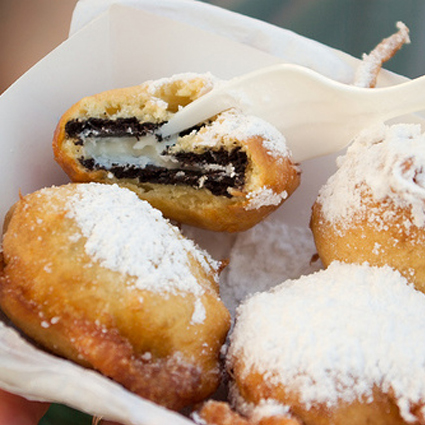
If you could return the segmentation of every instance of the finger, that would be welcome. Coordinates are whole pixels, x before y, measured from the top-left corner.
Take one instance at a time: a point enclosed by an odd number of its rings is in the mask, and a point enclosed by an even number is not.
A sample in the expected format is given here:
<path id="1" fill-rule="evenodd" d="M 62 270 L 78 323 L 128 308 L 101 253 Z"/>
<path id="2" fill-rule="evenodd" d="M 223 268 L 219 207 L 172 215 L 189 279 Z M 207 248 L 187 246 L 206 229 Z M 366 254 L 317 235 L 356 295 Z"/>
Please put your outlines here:
<path id="1" fill-rule="evenodd" d="M 40 419 L 41 419 L 48 409 L 49 405 L 46 403 L 35 402 L 29 401 L 19 396 L 11 394 L 0 389 L 0 424 L 17 425 L 37 425 Z"/>

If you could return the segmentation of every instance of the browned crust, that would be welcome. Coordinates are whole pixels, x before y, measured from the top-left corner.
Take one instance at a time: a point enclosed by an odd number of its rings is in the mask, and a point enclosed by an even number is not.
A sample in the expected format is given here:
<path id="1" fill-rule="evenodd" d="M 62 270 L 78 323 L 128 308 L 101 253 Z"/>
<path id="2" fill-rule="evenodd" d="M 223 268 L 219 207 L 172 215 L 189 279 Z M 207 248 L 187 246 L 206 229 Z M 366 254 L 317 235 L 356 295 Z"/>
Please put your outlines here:
<path id="1" fill-rule="evenodd" d="M 229 404 L 225 402 L 210 400 L 203 404 L 198 413 L 199 416 L 203 422 L 209 425 L 251 425 L 251 423 L 248 419 L 243 417 L 236 412 L 232 410 Z"/>
<path id="2" fill-rule="evenodd" d="M 391 202 L 380 203 L 372 201 L 370 195 L 364 195 L 362 202 L 371 213 L 362 216 L 358 215 L 352 218 L 349 223 L 341 223 L 331 224 L 323 215 L 321 205 L 317 200 L 312 209 L 311 223 L 310 224 L 318 253 L 326 268 L 334 260 L 350 263 L 360 264 L 366 262 L 373 266 L 381 266 L 388 265 L 399 271 L 408 281 L 413 283 L 418 290 L 425 292 L 425 229 L 414 226 L 411 214 L 407 209 L 396 208 Z M 374 224 L 373 216 L 388 217 L 391 210 L 393 219 L 388 218 L 385 229 Z M 404 222 L 411 223 L 408 233 L 405 229 Z"/>
<path id="3" fill-rule="evenodd" d="M 304 425 L 362 425 L 366 424 L 383 425 L 407 425 L 406 421 L 401 418 L 400 413 L 391 391 L 387 394 L 380 388 L 376 387 L 372 388 L 372 400 L 364 398 L 355 400 L 351 402 L 340 400 L 336 406 L 328 407 L 323 403 L 314 403 L 309 407 L 303 404 L 296 388 L 287 388 L 282 385 L 274 385 L 260 373 L 254 370 L 246 371 L 243 362 L 239 359 L 235 359 L 233 366 L 234 383 L 240 396 L 247 402 L 256 405 L 260 404 L 262 400 L 273 399 L 290 408 L 294 418 Z M 419 424 L 423 420 L 422 416 L 417 416 Z"/>
<path id="4" fill-rule="evenodd" d="M 51 351 L 67 358 L 83 366 L 93 368 L 122 385 L 129 390 L 143 397 L 172 409 L 179 410 L 184 407 L 203 400 L 214 392 L 220 381 L 220 373 L 219 368 L 207 371 L 193 363 L 186 362 L 178 357 L 173 355 L 151 361 L 144 360 L 140 354 L 136 353 L 131 343 L 120 334 L 117 329 L 105 329 L 87 320 L 61 316 L 61 321 L 47 329 L 40 326 L 40 309 L 34 304 L 26 300 L 22 295 L 6 289 L 8 285 L 0 277 L 0 303 L 4 311 L 18 327 L 22 329 L 37 342 Z"/>

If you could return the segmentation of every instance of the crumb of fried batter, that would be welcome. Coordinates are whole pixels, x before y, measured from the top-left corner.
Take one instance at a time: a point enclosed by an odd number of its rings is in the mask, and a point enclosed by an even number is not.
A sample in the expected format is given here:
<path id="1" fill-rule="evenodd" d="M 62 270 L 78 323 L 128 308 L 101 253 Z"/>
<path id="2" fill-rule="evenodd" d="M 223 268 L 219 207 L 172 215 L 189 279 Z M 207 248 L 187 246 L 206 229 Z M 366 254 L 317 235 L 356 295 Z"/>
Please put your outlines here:
<path id="1" fill-rule="evenodd" d="M 254 421 L 244 417 L 232 409 L 228 403 L 212 400 L 210 400 L 204 404 L 196 415 L 195 421 L 203 425 L 302 425 L 297 419 L 281 416 L 282 415 L 265 417 L 258 421 Z"/>
<path id="2" fill-rule="evenodd" d="M 389 37 L 384 39 L 368 54 L 363 55 L 361 64 L 357 70 L 354 85 L 358 87 L 369 88 L 374 88 L 377 82 L 377 78 L 384 62 L 385 62 L 392 58 L 401 48 L 405 44 L 410 44 L 409 29 L 403 22 L 397 22 L 398 31 Z"/>

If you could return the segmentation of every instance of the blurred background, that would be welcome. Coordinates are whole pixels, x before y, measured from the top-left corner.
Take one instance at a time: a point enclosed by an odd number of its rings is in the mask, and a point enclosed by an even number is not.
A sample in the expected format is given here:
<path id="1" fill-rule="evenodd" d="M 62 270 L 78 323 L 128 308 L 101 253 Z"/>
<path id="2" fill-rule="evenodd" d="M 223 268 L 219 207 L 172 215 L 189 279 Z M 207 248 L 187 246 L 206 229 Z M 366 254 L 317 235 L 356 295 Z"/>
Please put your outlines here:
<path id="1" fill-rule="evenodd" d="M 20 76 L 63 41 L 67 38 L 73 9 L 78 0 L 0 0 L 0 94 Z"/>
<path id="2" fill-rule="evenodd" d="M 421 0 L 263 0 L 213 0 L 205 2 L 214 4 L 264 20 L 276 25 L 292 30 L 297 33 L 321 42 L 327 45 L 341 50 L 358 58 L 364 53 L 368 53 L 383 39 L 395 32 L 395 25 L 397 21 L 402 21 L 410 28 L 411 44 L 404 47 L 391 61 L 386 64 L 386 68 L 411 78 L 425 74 L 425 12 L 425 1 Z"/>
<path id="3" fill-rule="evenodd" d="M 379 41 L 395 32 L 396 21 L 403 21 L 410 29 L 412 43 L 404 47 L 391 61 L 386 64 L 386 68 L 412 78 L 425 73 L 425 0 L 419 0 L 209 0 L 203 1 L 260 19 L 291 30 L 357 57 L 369 52 Z M 73 10 L 78 0 L 0 0 L 0 94 L 39 60 L 67 38 Z M 91 417 L 61 406 L 54 405 L 39 425 L 91 425 Z"/>
<path id="4" fill-rule="evenodd" d="M 385 67 L 410 78 L 425 74 L 425 56 L 422 51 L 425 47 L 425 0 L 228 0 L 204 0 L 204 1 L 290 29 L 300 34 L 359 57 L 364 53 L 368 53 L 380 40 L 392 34 L 395 30 L 395 23 L 400 20 L 410 27 L 412 43 L 401 50 Z M 0 0 L 0 94 L 35 63 L 67 38 L 72 12 L 77 0 Z"/>

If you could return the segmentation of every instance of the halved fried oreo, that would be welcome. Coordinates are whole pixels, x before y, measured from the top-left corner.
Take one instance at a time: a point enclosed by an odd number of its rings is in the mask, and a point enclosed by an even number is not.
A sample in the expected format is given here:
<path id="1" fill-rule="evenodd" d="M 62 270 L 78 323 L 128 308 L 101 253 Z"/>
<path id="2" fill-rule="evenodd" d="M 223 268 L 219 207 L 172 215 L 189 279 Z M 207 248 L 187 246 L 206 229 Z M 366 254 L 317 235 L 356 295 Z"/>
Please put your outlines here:
<path id="1" fill-rule="evenodd" d="M 108 91 L 82 99 L 65 113 L 58 124 L 54 137 L 53 146 L 56 159 L 73 181 L 82 182 L 95 181 L 105 183 L 116 183 L 135 191 L 140 198 L 148 201 L 170 218 L 183 223 L 218 231 L 240 231 L 250 228 L 276 209 L 299 185 L 299 169 L 292 161 L 283 136 L 272 126 L 259 118 L 245 115 L 235 109 L 225 111 L 209 121 L 182 133 L 165 138 L 161 137 L 161 127 L 180 109 L 212 89 L 217 79 L 208 74 L 181 74 L 169 78 L 147 82 L 138 86 Z"/>

